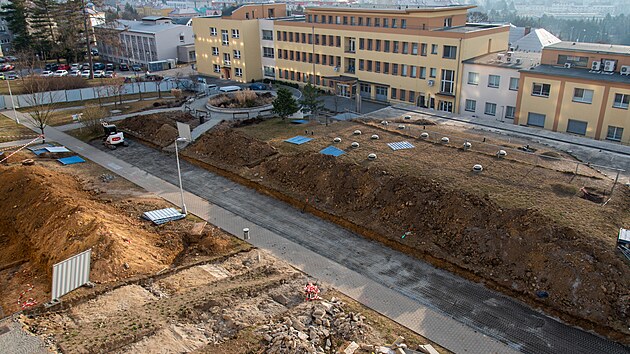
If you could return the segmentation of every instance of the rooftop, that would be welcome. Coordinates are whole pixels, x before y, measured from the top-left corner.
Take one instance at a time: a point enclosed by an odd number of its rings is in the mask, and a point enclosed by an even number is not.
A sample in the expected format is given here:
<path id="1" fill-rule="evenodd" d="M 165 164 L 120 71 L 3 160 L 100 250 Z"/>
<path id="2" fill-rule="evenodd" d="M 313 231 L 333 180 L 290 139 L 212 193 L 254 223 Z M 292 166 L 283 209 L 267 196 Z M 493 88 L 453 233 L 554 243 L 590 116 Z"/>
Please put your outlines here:
<path id="1" fill-rule="evenodd" d="M 504 52 L 502 53 L 491 53 L 463 61 L 465 62 L 463 63 L 484 65 L 507 68 L 511 68 L 517 70 L 539 65 L 541 57 L 541 52 L 514 52 L 511 56 L 511 62 L 506 61 L 508 55 Z M 516 63 L 516 59 L 521 59 L 520 63 Z"/>
<path id="2" fill-rule="evenodd" d="M 630 46 L 607 44 L 590 43 L 570 42 L 565 41 L 557 43 L 545 47 L 548 49 L 588 52 L 610 54 L 627 55 L 630 55 Z"/>
<path id="3" fill-rule="evenodd" d="M 477 7 L 473 5 L 462 5 L 451 1 L 451 3 L 437 2 L 435 4 L 413 5 L 401 5 L 379 4 L 351 4 L 341 3 L 338 5 L 326 5 L 310 7 L 305 8 L 308 11 L 341 11 L 378 12 L 408 13 L 415 12 L 428 12 L 448 10 L 465 10 Z"/>
<path id="4" fill-rule="evenodd" d="M 149 22 L 152 20 L 142 21 L 122 20 L 118 20 L 113 24 L 113 28 L 119 30 L 125 30 L 137 32 L 151 33 L 155 33 L 176 28 L 186 27 L 187 26 L 170 23 L 161 23 Z M 152 17 L 156 17 L 159 19 L 169 19 L 164 17 L 150 16 Z M 142 20 L 149 18 L 146 17 Z"/>
<path id="5" fill-rule="evenodd" d="M 522 69 L 521 72 L 526 73 L 532 73 L 553 76 L 558 76 L 597 81 L 602 81 L 618 83 L 622 83 L 630 85 L 630 76 L 623 76 L 618 73 L 608 74 L 593 72 L 591 72 L 587 69 L 583 69 L 567 68 L 548 65 L 540 65 L 530 69 Z"/>
<path id="6" fill-rule="evenodd" d="M 502 27 L 508 25 L 498 24 L 477 24 L 469 23 L 463 26 L 445 27 L 441 27 L 435 31 L 462 33 L 476 32 L 475 31 L 497 28 Z"/>

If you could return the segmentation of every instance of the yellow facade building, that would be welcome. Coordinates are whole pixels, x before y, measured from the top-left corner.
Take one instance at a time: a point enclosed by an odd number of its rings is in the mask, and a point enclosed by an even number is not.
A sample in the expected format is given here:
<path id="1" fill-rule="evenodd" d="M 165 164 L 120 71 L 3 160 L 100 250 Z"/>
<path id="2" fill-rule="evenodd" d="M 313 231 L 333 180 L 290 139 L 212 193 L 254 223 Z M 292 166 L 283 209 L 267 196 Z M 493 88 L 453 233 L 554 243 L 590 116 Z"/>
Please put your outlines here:
<path id="1" fill-rule="evenodd" d="M 540 66 L 521 71 L 519 92 L 516 111 L 515 124 L 534 126 L 554 131 L 570 133 L 598 139 L 630 143 L 630 113 L 629 109 L 630 97 L 630 46 L 586 43 L 561 42 L 544 48 Z"/>
<path id="2" fill-rule="evenodd" d="M 353 97 L 357 94 L 375 100 L 404 102 L 444 111 L 456 112 L 462 77 L 462 61 L 488 53 L 507 50 L 509 27 L 504 25 L 478 24 L 466 24 L 466 13 L 472 6 L 427 7 L 409 8 L 340 7 L 327 7 L 307 8 L 303 17 L 281 17 L 287 15 L 276 9 L 274 16 L 262 9 L 253 14 L 251 9 L 259 9 L 261 5 L 241 5 L 231 16 L 193 19 L 193 26 L 197 39 L 196 44 L 200 74 L 234 79 L 233 64 L 228 69 L 221 61 L 225 54 L 220 29 L 239 29 L 247 37 L 236 41 L 229 37 L 229 46 L 241 46 L 249 53 L 257 48 L 259 60 L 246 56 L 245 65 L 241 65 L 243 82 L 267 78 L 303 84 L 310 82 L 321 88 L 331 90 L 342 96 Z M 274 17 L 271 25 L 255 17 L 260 13 L 268 18 Z M 215 27 L 217 36 L 207 35 Z"/>
<path id="3" fill-rule="evenodd" d="M 286 4 L 250 4 L 240 6 L 229 15 L 208 17 L 199 17 L 193 18 L 193 31 L 195 35 L 195 46 L 197 54 L 197 63 L 199 74 L 242 82 L 249 82 L 263 79 L 263 67 L 261 41 L 263 40 L 261 29 L 268 27 L 273 28 L 273 18 L 286 16 Z"/>

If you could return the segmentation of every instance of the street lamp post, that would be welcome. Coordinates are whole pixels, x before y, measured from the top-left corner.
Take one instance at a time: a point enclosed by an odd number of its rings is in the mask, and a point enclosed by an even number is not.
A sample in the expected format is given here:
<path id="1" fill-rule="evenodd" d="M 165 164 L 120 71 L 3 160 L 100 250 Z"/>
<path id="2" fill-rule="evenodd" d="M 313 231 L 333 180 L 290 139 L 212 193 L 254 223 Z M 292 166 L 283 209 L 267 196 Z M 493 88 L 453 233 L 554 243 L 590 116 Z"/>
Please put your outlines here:
<path id="1" fill-rule="evenodd" d="M 178 137 L 175 141 L 175 147 L 177 166 L 179 183 L 180 187 L 181 200 L 182 208 L 182 213 L 186 215 L 187 215 L 187 210 L 184 199 L 184 195 L 182 183 L 181 172 L 178 154 L 178 142 L 183 141 L 188 141 L 184 138 Z"/>
<path id="2" fill-rule="evenodd" d="M 14 101 L 10 85 L 9 79 L 7 78 L 6 80 L 10 97 L 13 110 L 15 119 L 17 124 L 20 124 L 19 118 L 16 112 L 15 102 Z"/>

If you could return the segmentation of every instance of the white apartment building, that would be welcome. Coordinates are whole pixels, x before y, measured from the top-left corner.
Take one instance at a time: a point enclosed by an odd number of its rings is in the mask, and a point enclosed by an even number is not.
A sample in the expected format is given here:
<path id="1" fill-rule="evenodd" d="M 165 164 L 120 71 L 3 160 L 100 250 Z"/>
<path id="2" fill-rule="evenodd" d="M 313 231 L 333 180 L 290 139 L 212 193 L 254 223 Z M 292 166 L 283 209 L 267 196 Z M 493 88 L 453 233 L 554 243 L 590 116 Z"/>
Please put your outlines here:
<path id="1" fill-rule="evenodd" d="M 107 61 L 122 63 L 147 65 L 151 62 L 171 60 L 178 61 L 178 47 L 194 44 L 193 30 L 191 26 L 173 24 L 170 18 L 157 16 L 147 16 L 140 21 L 118 20 L 113 27 L 103 26 L 96 26 L 95 30 L 100 56 Z M 118 32 L 120 43 L 113 43 L 106 38 L 112 35 L 112 31 Z"/>
<path id="2" fill-rule="evenodd" d="M 494 118 L 500 121 L 511 121 L 515 117 L 517 104 L 520 70 L 539 65 L 542 53 L 508 52 L 503 53 L 493 53 L 464 61 L 461 93 L 460 110 L 459 114 L 470 117 Z"/>

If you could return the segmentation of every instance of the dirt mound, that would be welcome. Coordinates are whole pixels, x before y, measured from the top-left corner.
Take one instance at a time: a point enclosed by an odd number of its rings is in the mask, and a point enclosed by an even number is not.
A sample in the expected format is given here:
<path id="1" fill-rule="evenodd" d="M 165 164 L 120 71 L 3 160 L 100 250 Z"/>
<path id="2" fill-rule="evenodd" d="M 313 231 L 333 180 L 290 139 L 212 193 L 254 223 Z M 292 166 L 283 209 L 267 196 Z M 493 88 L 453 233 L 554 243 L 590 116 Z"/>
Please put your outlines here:
<path id="1" fill-rule="evenodd" d="M 77 253 L 92 247 L 92 266 L 90 276 L 92 281 L 101 282 L 157 271 L 170 264 L 177 251 L 156 247 L 163 242 L 159 236 L 142 228 L 141 221 L 112 206 L 93 200 L 74 177 L 38 166 L 12 166 L 0 170 L 0 204 L 4 206 L 0 211 L 0 266 L 25 263 L 29 266 L 20 272 L 28 273 L 25 283 L 40 282 L 44 293 L 49 291 L 52 265 Z M 7 289 L 3 289 L 3 298 L 8 298 Z"/>
<path id="2" fill-rule="evenodd" d="M 191 123 L 196 122 L 195 118 L 188 113 L 177 111 L 144 115 L 128 118 L 116 125 L 122 130 L 128 132 L 137 137 L 151 142 L 161 147 L 164 147 L 172 144 L 179 134 L 176 127 L 176 122 Z"/>
<path id="3" fill-rule="evenodd" d="M 264 177 L 264 183 L 299 200 L 316 196 L 314 203 L 317 208 L 351 221 L 381 235 L 387 243 L 410 248 L 419 255 L 427 254 L 457 266 L 485 279 L 510 292 L 534 299 L 537 291 L 545 291 L 552 295 L 544 302 L 556 309 L 566 311 L 580 318 L 624 327 L 630 319 L 630 312 L 623 299 L 630 297 L 630 273 L 626 264 L 616 255 L 612 244 L 594 244 L 586 237 L 569 228 L 559 226 L 547 217 L 532 210 L 502 208 L 487 197 L 483 198 L 457 190 L 449 190 L 438 182 L 415 176 L 395 176 L 381 169 L 342 162 L 332 157 L 311 153 L 303 153 L 295 156 L 283 156 L 260 165 L 254 170 Z M 400 238 L 406 232 L 411 232 L 406 238 Z"/>
<path id="4" fill-rule="evenodd" d="M 269 144 L 253 138 L 241 132 L 231 130 L 226 127 L 220 127 L 205 134 L 192 145 L 184 151 L 185 155 L 222 167 L 230 166 L 237 167 L 253 166 L 273 155 L 277 153 L 276 149 Z"/>

